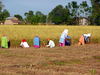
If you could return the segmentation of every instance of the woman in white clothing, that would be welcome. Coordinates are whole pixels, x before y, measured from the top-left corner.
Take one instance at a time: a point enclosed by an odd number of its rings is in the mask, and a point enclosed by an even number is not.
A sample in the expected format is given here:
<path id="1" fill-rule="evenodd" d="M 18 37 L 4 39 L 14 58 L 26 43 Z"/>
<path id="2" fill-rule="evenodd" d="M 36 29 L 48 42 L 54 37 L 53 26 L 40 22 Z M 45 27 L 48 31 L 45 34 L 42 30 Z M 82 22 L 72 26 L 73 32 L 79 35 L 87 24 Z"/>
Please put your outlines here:
<path id="1" fill-rule="evenodd" d="M 61 47 L 65 46 L 65 39 L 68 34 L 68 29 L 64 29 L 64 30 L 61 35 L 60 38 L 59 42 L 59 46 L 63 46 Z"/>
<path id="2" fill-rule="evenodd" d="M 54 41 L 53 41 L 49 39 L 47 39 L 48 41 L 48 45 L 46 45 L 47 47 L 54 48 L 55 46 L 55 45 Z"/>
<path id="3" fill-rule="evenodd" d="M 20 46 L 24 48 L 29 48 L 29 46 L 25 39 L 24 38 L 21 42 Z"/>

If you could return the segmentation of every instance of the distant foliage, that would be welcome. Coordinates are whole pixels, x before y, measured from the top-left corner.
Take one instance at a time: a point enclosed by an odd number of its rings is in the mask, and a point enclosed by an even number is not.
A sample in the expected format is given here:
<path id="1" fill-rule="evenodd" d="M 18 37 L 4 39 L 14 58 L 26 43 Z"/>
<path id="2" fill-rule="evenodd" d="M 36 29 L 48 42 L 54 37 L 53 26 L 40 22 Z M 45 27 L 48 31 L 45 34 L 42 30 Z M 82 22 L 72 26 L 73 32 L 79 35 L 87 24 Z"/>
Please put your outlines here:
<path id="1" fill-rule="evenodd" d="M 21 15 L 17 14 L 16 14 L 13 16 L 19 19 L 17 20 L 23 21 L 23 17 Z"/>
<path id="2" fill-rule="evenodd" d="M 50 19 L 52 23 L 57 24 L 69 24 L 71 22 L 68 22 L 70 18 L 70 14 L 68 9 L 63 7 L 62 5 L 59 5 L 55 7 L 49 14 L 49 21 Z"/>
<path id="3" fill-rule="evenodd" d="M 79 23 L 79 19 L 83 17 L 86 18 L 88 18 L 90 21 L 90 19 L 92 12 L 92 8 L 90 7 L 89 6 L 86 1 L 84 1 L 80 4 L 78 5 L 76 1 L 73 1 L 69 3 L 64 7 L 61 5 L 56 6 L 49 14 L 48 17 L 49 15 L 49 21 L 54 24 L 65 24 L 74 25 L 78 25 Z"/>
<path id="4" fill-rule="evenodd" d="M 46 22 L 46 14 L 45 16 L 42 12 L 38 11 L 34 14 L 34 12 L 32 11 L 28 11 L 30 12 L 27 12 L 23 15 L 25 15 L 25 20 L 26 24 L 40 24 L 38 23 L 42 24 Z"/>
<path id="5" fill-rule="evenodd" d="M 93 8 L 92 17 L 93 24 L 100 25 L 100 0 L 91 0 L 92 4 L 92 10 Z"/>
<path id="6" fill-rule="evenodd" d="M 91 0 L 91 6 L 88 5 L 87 1 L 83 1 L 83 2 L 79 4 L 75 1 L 69 2 L 71 3 L 66 3 L 66 6 L 58 5 L 53 9 L 50 11 L 48 15 L 44 15 L 41 11 L 37 11 L 35 12 L 31 10 L 27 12 L 24 13 L 25 18 L 24 18 L 19 14 L 15 14 L 14 16 L 16 17 L 25 24 L 35 24 L 33 25 L 42 24 L 51 24 L 62 25 L 60 24 L 65 25 L 65 24 L 70 25 L 79 25 L 79 20 L 82 18 L 86 18 L 88 20 L 89 24 L 94 25 L 100 25 L 100 0 Z M 3 23 L 4 23 L 5 19 L 10 16 L 10 14 L 8 10 L 4 9 L 4 6 L 2 2 L 0 0 L 0 24 Z"/>
<path id="7" fill-rule="evenodd" d="M 3 23 L 4 23 L 5 19 L 10 16 L 10 14 L 8 10 L 2 8 L 4 7 L 4 6 L 0 0 L 0 24 Z"/>

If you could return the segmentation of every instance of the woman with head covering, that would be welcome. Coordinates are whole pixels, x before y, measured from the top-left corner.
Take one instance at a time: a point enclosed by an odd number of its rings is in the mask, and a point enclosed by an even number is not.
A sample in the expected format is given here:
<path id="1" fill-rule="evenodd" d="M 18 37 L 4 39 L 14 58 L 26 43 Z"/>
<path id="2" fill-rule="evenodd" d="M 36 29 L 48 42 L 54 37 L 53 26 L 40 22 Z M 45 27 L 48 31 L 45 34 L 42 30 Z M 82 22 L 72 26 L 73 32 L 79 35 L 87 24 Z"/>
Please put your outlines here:
<path id="1" fill-rule="evenodd" d="M 83 45 L 90 42 L 91 33 L 87 33 L 89 34 L 82 34 L 79 40 L 78 46 L 79 45 Z"/>
<path id="2" fill-rule="evenodd" d="M 59 46 L 63 46 L 61 47 L 65 46 L 65 39 L 68 34 L 68 29 L 64 29 L 64 30 L 61 35 L 60 38 L 59 42 Z"/>
<path id="3" fill-rule="evenodd" d="M 56 47 L 55 46 L 55 44 L 53 40 L 49 39 L 47 39 L 48 43 L 46 46 L 52 48 Z"/>
<path id="4" fill-rule="evenodd" d="M 21 42 L 20 46 L 24 48 L 29 48 L 29 46 L 25 39 L 24 38 Z"/>
<path id="5" fill-rule="evenodd" d="M 33 44 L 34 48 L 40 48 L 40 38 L 37 36 L 36 35 L 33 39 Z"/>
<path id="6" fill-rule="evenodd" d="M 79 39 L 78 45 L 84 45 L 85 44 L 84 40 L 84 36 L 82 34 L 81 37 Z"/>
<path id="7" fill-rule="evenodd" d="M 88 34 L 83 34 L 85 42 L 85 43 L 89 43 L 90 41 L 91 33 L 86 33 Z"/>
<path id="8" fill-rule="evenodd" d="M 4 48 L 8 48 L 8 40 L 6 35 L 2 35 L 4 36 L 1 38 L 1 47 Z"/>

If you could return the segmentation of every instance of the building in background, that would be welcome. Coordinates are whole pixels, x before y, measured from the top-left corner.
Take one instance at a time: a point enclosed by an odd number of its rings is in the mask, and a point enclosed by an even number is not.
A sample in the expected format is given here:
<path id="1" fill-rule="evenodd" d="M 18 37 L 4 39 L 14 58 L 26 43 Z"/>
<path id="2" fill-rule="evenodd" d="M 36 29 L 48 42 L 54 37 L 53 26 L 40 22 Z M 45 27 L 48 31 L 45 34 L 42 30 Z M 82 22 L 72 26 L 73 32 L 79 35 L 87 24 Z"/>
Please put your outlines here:
<path id="1" fill-rule="evenodd" d="M 20 21 L 15 17 L 10 17 L 6 18 L 6 19 L 4 23 L 6 25 L 15 25 L 20 24 Z"/>
<path id="2" fill-rule="evenodd" d="M 79 20 L 79 25 L 89 25 L 90 23 L 88 19 L 89 18 L 81 17 Z"/>

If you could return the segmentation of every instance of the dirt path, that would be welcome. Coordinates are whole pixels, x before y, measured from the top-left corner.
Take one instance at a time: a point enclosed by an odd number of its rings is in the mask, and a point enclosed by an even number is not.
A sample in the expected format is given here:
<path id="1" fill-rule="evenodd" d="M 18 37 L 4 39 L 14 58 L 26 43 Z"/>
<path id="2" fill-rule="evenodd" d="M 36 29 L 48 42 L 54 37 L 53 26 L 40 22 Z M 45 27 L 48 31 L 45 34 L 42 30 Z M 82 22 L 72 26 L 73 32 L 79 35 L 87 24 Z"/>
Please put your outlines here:
<path id="1" fill-rule="evenodd" d="M 50 49 L 51 48 L 42 48 L 36 49 L 31 47 L 31 48 L 24 49 L 20 48 L 1 49 L 0 50 L 0 75 L 100 75 L 100 44 L 90 44 L 92 45 L 78 46 L 77 45 L 66 47 L 58 47 Z"/>

